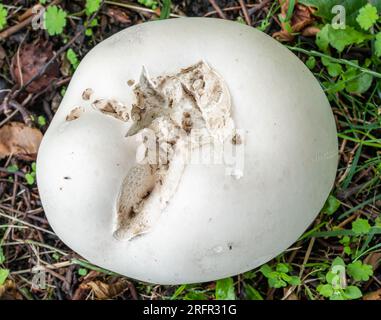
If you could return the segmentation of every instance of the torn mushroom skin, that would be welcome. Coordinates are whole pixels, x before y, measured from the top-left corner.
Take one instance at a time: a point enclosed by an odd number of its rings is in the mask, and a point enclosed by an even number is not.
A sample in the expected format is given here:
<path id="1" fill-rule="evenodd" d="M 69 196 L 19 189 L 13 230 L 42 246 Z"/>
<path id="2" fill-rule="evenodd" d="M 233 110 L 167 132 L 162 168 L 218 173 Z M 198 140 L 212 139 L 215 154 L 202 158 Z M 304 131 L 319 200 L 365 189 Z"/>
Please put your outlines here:
<path id="1" fill-rule="evenodd" d="M 230 95 L 227 87 L 222 78 L 205 62 L 201 61 L 172 75 L 166 75 L 151 79 L 144 67 L 139 82 L 134 89 L 136 101 L 131 108 L 131 118 L 133 123 L 126 136 L 136 135 L 148 129 L 154 136 L 154 143 L 147 147 L 139 163 L 128 172 L 123 182 L 116 206 L 117 214 L 116 230 L 113 235 L 118 239 L 130 240 L 137 236 L 148 232 L 153 226 L 175 193 L 191 150 L 209 143 L 222 143 L 233 134 L 234 124 L 231 114 L 231 108 Z M 93 102 L 100 111 L 125 119 L 122 115 L 127 115 L 126 109 L 116 107 L 118 102 Z"/>
<path id="2" fill-rule="evenodd" d="M 174 74 L 161 76 L 151 79 L 144 67 L 138 84 L 133 89 L 136 101 L 131 108 L 113 99 L 98 99 L 92 102 L 92 107 L 106 115 L 111 116 L 122 121 L 130 120 L 129 109 L 131 114 L 132 125 L 125 137 L 141 134 L 148 130 L 152 133 L 154 142 L 149 145 L 143 143 L 144 153 L 139 159 L 139 163 L 130 169 L 123 182 L 117 200 L 116 208 L 117 214 L 114 236 L 120 240 L 129 240 L 150 230 L 168 204 L 171 198 L 176 191 L 191 151 L 204 145 L 212 143 L 223 144 L 228 137 L 233 137 L 235 126 L 231 114 L 231 103 L 230 94 L 224 81 L 206 62 L 201 61 Z M 76 119 L 84 112 L 84 107 L 75 107 L 66 118 L 69 122 Z M 83 100 L 89 101 L 94 91 L 89 88 L 82 93 Z"/>

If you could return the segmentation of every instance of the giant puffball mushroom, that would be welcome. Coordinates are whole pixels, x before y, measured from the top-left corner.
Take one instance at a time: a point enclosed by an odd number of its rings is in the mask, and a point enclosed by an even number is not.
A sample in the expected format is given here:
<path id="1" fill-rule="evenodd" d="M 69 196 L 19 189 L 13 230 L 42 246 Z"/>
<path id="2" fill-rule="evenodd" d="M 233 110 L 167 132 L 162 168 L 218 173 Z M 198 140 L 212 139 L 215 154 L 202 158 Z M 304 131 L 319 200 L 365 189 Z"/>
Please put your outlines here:
<path id="1" fill-rule="evenodd" d="M 52 228 L 67 245 L 94 264 L 142 281 L 163 284 L 195 283 L 220 279 L 250 270 L 272 259 L 297 240 L 314 219 L 324 204 L 333 184 L 337 167 L 337 142 L 334 118 L 327 100 L 319 84 L 311 73 L 295 55 L 264 33 L 238 23 L 206 18 L 181 18 L 140 24 L 122 31 L 99 44 L 84 58 L 74 75 L 58 110 L 41 144 L 37 162 L 37 179 L 43 206 Z"/>

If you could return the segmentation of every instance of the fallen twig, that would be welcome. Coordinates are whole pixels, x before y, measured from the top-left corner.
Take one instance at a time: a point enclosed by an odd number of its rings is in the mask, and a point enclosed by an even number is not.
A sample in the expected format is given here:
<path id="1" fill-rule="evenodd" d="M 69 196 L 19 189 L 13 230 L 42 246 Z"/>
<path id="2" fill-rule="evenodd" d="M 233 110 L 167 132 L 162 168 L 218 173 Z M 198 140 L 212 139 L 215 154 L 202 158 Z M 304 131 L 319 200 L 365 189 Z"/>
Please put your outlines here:
<path id="1" fill-rule="evenodd" d="M 225 19 L 226 19 L 226 16 L 219 6 L 216 2 L 215 0 L 209 0 L 210 3 L 216 11 L 217 13 L 220 17 L 220 18 Z"/>
<path id="2" fill-rule="evenodd" d="M 248 12 L 248 10 L 244 1 L 243 0 L 239 0 L 240 5 L 242 9 L 245 19 L 247 25 L 251 26 L 251 20 L 250 16 Z"/>

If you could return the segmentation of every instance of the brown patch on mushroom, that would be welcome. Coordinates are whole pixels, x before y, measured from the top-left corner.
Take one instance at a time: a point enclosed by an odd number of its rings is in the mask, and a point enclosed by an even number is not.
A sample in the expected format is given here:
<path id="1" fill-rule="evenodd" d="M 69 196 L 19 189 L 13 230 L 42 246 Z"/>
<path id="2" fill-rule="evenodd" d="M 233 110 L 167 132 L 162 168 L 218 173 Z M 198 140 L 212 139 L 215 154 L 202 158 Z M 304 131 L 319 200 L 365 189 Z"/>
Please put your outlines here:
<path id="1" fill-rule="evenodd" d="M 131 226 L 139 226 L 139 230 L 144 230 L 144 225 L 143 221 L 139 221 L 140 215 L 137 214 L 141 211 L 143 202 L 149 195 L 152 191 L 156 183 L 155 175 L 152 173 L 152 169 L 150 165 L 139 165 L 132 168 L 128 173 L 123 182 L 118 199 L 118 205 L 117 209 L 118 213 L 117 220 L 117 229 L 114 233 L 114 236 L 118 239 L 123 238 L 125 234 Z"/>
<path id="2" fill-rule="evenodd" d="M 94 108 L 105 114 L 113 117 L 117 119 L 125 122 L 129 120 L 129 116 L 128 111 L 126 106 L 119 102 L 115 100 L 111 99 L 100 99 L 93 102 L 92 105 Z"/>
<path id="3" fill-rule="evenodd" d="M 67 115 L 66 120 L 67 121 L 72 121 L 78 119 L 84 112 L 85 111 L 83 107 L 76 107 Z"/>
<path id="4" fill-rule="evenodd" d="M 82 95 L 82 99 L 86 101 L 90 100 L 91 97 L 93 93 L 93 90 L 91 88 L 87 88 L 83 93 Z"/>
<path id="5" fill-rule="evenodd" d="M 232 144 L 235 145 L 241 145 L 242 143 L 242 139 L 240 135 L 236 133 L 232 138 Z"/>
<path id="6" fill-rule="evenodd" d="M 183 113 L 182 126 L 183 130 L 188 134 L 191 132 L 193 123 L 191 118 L 191 114 L 189 112 L 185 112 Z"/>

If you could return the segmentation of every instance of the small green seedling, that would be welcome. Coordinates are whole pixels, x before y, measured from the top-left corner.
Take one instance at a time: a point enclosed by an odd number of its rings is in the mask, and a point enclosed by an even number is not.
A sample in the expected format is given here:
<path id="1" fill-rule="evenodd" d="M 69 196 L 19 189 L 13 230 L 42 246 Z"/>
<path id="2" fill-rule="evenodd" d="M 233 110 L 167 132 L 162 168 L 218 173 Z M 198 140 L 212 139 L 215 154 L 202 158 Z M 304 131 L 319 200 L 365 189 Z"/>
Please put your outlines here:
<path id="1" fill-rule="evenodd" d="M 97 27 L 99 24 L 98 20 L 95 17 L 89 24 L 85 23 L 86 28 L 85 33 L 86 36 L 91 37 L 93 34 L 93 28 Z"/>
<path id="2" fill-rule="evenodd" d="M 157 9 L 158 7 L 158 2 L 153 0 L 138 0 L 138 3 L 153 10 Z"/>
<path id="3" fill-rule="evenodd" d="M 79 268 L 78 271 L 78 275 L 82 276 L 86 276 L 88 274 L 88 270 L 84 268 Z"/>
<path id="4" fill-rule="evenodd" d="M 47 122 L 45 117 L 43 116 L 38 116 L 37 121 L 38 125 L 41 127 L 45 126 Z"/>
<path id="5" fill-rule="evenodd" d="M 9 165 L 7 168 L 7 172 L 10 173 L 17 173 L 15 172 L 19 171 L 19 167 L 15 164 L 11 164 L 13 165 Z"/>
<path id="6" fill-rule="evenodd" d="M 369 233 L 371 229 L 371 227 L 368 221 L 368 220 L 360 218 L 359 218 L 352 222 L 352 231 L 355 232 L 356 235 L 365 235 Z"/>
<path id="7" fill-rule="evenodd" d="M 347 270 L 348 275 L 349 275 L 356 281 L 368 281 L 373 274 L 373 270 L 371 265 L 364 264 L 360 261 L 358 260 L 348 265 Z"/>
<path id="8" fill-rule="evenodd" d="M 35 183 L 36 175 L 36 164 L 34 161 L 31 166 L 31 172 L 25 174 L 25 179 L 28 185 L 33 185 Z"/>
<path id="9" fill-rule="evenodd" d="M 4 8 L 3 4 L 0 4 L 0 30 L 4 28 L 7 24 L 7 18 L 8 12 L 6 8 Z"/>
<path id="10" fill-rule="evenodd" d="M 352 243 L 352 239 L 348 236 L 344 236 L 339 242 L 340 243 L 344 246 L 343 252 L 348 255 L 350 255 L 352 254 L 352 250 L 350 244 Z"/>
<path id="11" fill-rule="evenodd" d="M 298 276 L 289 275 L 289 272 L 293 270 L 290 265 L 285 263 L 277 263 L 275 270 L 267 264 L 263 265 L 260 269 L 261 273 L 268 279 L 268 283 L 270 287 L 275 288 L 280 288 L 285 287 L 288 285 L 299 285 L 301 282 Z"/>
<path id="12" fill-rule="evenodd" d="M 368 30 L 376 23 L 379 18 L 379 16 L 377 12 L 377 8 L 372 5 L 369 3 L 362 7 L 359 11 L 359 13 L 356 19 L 356 20 L 362 29 L 367 30 Z"/>
<path id="13" fill-rule="evenodd" d="M 69 48 L 66 54 L 66 57 L 72 66 L 74 70 L 78 67 L 79 63 L 79 60 L 77 55 L 73 49 Z"/>
<path id="14" fill-rule="evenodd" d="M 362 291 L 355 285 L 348 285 L 347 273 L 353 280 L 352 282 L 361 281 L 367 281 L 373 273 L 371 266 L 365 265 L 359 261 L 349 264 L 346 268 L 346 265 L 342 258 L 338 257 L 333 260 L 333 261 L 330 269 L 325 276 L 326 284 L 321 284 L 316 288 L 320 295 L 331 300 L 353 300 L 362 297 Z"/>
<path id="15" fill-rule="evenodd" d="M 44 19 L 45 25 L 45 27 L 49 35 L 53 36 L 54 35 L 60 35 L 63 31 L 63 30 L 66 25 L 67 21 L 66 22 L 67 15 L 66 11 L 63 10 L 57 6 L 53 5 L 48 7 L 45 13 Z"/>
<path id="16" fill-rule="evenodd" d="M 94 13 L 99 10 L 101 4 L 101 0 L 86 0 L 85 9 L 86 15 L 89 16 L 93 14 Z"/>

